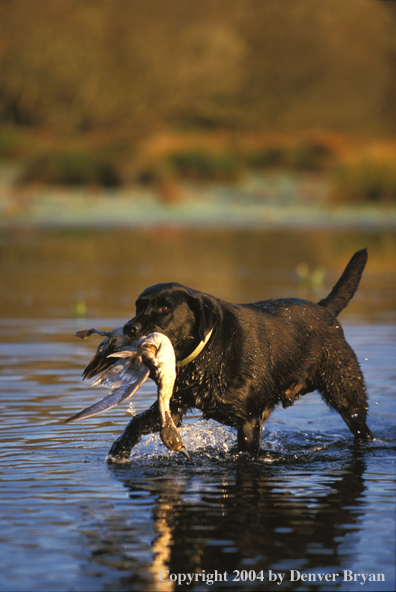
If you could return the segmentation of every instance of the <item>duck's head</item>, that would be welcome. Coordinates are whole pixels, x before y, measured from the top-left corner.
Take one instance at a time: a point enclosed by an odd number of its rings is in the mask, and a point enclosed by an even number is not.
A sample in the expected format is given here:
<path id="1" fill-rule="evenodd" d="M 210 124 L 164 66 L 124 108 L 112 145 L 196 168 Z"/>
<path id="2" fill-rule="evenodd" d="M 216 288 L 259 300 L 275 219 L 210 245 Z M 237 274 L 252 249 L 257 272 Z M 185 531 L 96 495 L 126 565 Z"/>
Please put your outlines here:
<path id="1" fill-rule="evenodd" d="M 164 419 L 161 415 L 161 422 L 162 424 L 160 432 L 160 436 L 162 441 L 169 450 L 180 452 L 182 454 L 193 464 L 192 460 L 189 453 L 183 443 L 180 435 L 169 413 L 166 411 Z"/>

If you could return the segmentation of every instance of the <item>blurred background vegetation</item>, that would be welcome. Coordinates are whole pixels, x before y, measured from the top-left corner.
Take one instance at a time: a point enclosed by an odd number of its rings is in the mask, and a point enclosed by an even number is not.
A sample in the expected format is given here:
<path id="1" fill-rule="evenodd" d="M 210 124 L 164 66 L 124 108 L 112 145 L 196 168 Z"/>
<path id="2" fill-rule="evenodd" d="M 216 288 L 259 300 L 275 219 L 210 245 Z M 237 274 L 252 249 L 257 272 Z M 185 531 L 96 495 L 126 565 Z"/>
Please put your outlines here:
<path id="1" fill-rule="evenodd" d="M 0 157 L 24 163 L 17 183 L 84 184 L 111 187 L 133 183 L 156 184 L 167 201 L 179 198 L 174 183 L 181 179 L 233 181 L 249 171 L 283 169 L 330 174 L 334 187 L 332 201 L 396 202 L 396 2 L 384 0 L 237 0 L 54 0 L 0 0 Z"/>

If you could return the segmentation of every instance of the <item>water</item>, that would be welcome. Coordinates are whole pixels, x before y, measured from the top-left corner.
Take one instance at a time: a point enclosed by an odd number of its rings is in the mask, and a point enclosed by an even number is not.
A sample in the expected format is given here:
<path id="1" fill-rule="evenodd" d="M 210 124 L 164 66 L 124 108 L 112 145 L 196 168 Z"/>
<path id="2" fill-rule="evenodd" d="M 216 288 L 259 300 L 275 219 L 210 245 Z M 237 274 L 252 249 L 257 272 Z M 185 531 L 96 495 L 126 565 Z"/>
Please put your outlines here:
<path id="1" fill-rule="evenodd" d="M 9 231 L 1 236 L 0 394 L 2 413 L 1 447 L 0 534 L 0 590 L 149 590 L 387 590 L 395 589 L 395 387 L 396 371 L 395 242 L 393 234 L 309 233 L 184 232 L 173 229 L 130 233 Z M 366 244 L 369 248 L 369 264 L 356 297 L 341 317 L 347 338 L 358 355 L 366 379 L 370 400 L 369 424 L 376 440 L 356 446 L 341 418 L 326 407 L 317 394 L 308 395 L 287 410 L 275 410 L 266 425 L 259 459 L 236 453 L 234 430 L 190 414 L 181 430 L 183 441 L 195 460 L 194 467 L 164 447 L 157 435 L 147 437 L 134 449 L 130 464 L 112 465 L 105 461 L 110 446 L 130 418 L 127 404 L 84 422 L 65 425 L 63 420 L 102 397 L 104 392 L 81 381 L 81 372 L 99 342 L 95 335 L 83 342 L 72 336 L 79 329 L 116 327 L 133 315 L 133 302 L 140 290 L 157 281 L 175 280 L 238 302 L 289 294 L 318 299 L 326 293 L 352 253 Z M 326 271 L 324 286 L 298 285 L 294 266 L 302 261 Z M 143 411 L 155 400 L 155 385 L 147 382 L 133 398 L 133 412 Z M 85 320 L 72 315 L 78 301 L 86 306 Z M 168 577 L 181 579 L 200 574 L 192 584 L 173 582 Z M 355 574 L 371 575 L 371 582 Z M 285 574 L 281 585 L 277 574 Z"/>

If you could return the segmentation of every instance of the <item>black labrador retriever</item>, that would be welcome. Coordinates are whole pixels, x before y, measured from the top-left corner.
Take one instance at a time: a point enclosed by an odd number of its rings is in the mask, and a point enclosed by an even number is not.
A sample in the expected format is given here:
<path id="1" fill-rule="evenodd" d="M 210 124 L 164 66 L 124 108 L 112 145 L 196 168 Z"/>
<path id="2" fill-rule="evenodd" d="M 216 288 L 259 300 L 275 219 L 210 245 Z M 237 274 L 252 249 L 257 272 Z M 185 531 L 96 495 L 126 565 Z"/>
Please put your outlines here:
<path id="1" fill-rule="evenodd" d="M 170 404 L 171 413 L 175 425 L 179 425 L 188 408 L 199 408 L 204 416 L 237 429 L 238 450 L 255 454 L 259 451 L 263 424 L 278 403 L 288 408 L 301 395 L 318 390 L 328 405 L 339 412 L 353 434 L 360 439 L 373 437 L 366 424 L 367 402 L 364 380 L 356 355 L 346 341 L 337 315 L 345 308 L 356 291 L 367 260 L 367 252 L 365 248 L 354 255 L 330 294 L 318 303 L 295 298 L 270 299 L 248 304 L 235 305 L 176 283 L 163 283 L 147 288 L 136 301 L 136 316 L 124 326 L 124 337 L 134 340 L 154 332 L 164 333 L 170 340 L 175 350 L 178 371 Z M 160 430 L 158 400 L 149 409 L 135 416 L 110 449 L 109 458 L 119 459 L 128 458 L 132 449 L 140 440 L 143 435 Z M 100 364 L 102 369 L 114 362 L 110 358 L 99 360 L 97 353 L 95 365 Z"/>

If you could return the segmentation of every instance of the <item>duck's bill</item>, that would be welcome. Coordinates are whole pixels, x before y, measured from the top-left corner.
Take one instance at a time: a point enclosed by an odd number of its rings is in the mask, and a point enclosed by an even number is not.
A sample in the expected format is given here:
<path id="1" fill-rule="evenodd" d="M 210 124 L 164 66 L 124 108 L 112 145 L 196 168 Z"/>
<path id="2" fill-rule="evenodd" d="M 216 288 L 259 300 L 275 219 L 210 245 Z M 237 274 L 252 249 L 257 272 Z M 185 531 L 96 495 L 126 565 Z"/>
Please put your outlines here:
<path id="1" fill-rule="evenodd" d="M 100 401 L 65 420 L 65 423 L 67 423 L 95 416 L 117 406 L 134 395 L 133 394 L 139 389 L 149 376 L 150 372 L 149 368 L 143 367 L 141 372 L 137 376 L 136 380 L 131 383 L 127 389 L 123 388 L 120 388 L 105 397 Z"/>
<path id="2" fill-rule="evenodd" d="M 187 450 L 184 445 L 177 451 L 179 452 L 185 456 L 191 464 L 194 464 L 193 460 L 192 460 L 190 455 L 188 451 Z"/>

